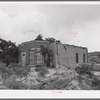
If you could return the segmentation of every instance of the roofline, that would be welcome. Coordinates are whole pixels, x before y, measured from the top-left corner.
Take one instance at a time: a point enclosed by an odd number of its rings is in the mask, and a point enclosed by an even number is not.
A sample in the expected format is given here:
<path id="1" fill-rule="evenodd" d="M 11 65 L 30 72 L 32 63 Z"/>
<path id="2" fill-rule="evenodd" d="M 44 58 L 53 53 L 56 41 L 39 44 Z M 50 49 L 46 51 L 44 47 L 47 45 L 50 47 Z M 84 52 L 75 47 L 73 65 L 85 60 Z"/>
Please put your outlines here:
<path id="1" fill-rule="evenodd" d="M 45 42 L 50 43 L 50 41 L 44 40 L 33 40 L 25 42 L 24 42 L 18 45 L 25 44 L 27 44 L 35 42 Z M 60 44 L 68 46 L 76 47 L 84 49 L 89 49 L 86 47 L 79 46 L 66 44 L 59 43 Z M 55 41 L 54 43 L 56 43 Z"/>
<path id="2" fill-rule="evenodd" d="M 33 40 L 29 41 L 20 43 L 22 44 L 26 44 L 36 42 L 48 42 L 50 41 L 42 40 Z M 20 45 L 20 44 L 19 43 L 19 45 Z"/>
<path id="3" fill-rule="evenodd" d="M 87 49 L 87 47 L 78 46 L 74 45 L 64 44 L 63 45 L 69 46 L 76 47 L 84 49 Z"/>
<path id="4" fill-rule="evenodd" d="M 100 51 L 95 51 L 93 52 L 88 52 L 91 53 L 100 53 Z"/>

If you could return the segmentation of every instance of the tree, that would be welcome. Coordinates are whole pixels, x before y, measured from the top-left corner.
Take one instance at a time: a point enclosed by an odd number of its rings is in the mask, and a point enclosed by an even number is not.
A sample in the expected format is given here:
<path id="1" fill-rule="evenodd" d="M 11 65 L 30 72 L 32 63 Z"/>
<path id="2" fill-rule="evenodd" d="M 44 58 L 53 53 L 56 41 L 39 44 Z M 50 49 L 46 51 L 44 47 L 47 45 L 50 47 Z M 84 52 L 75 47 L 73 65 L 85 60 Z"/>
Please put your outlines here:
<path id="1" fill-rule="evenodd" d="M 6 67 L 7 66 L 12 62 L 13 63 L 17 63 L 18 61 L 18 52 L 19 54 L 18 48 L 15 43 L 11 42 L 12 41 L 8 41 L 1 39 L 0 40 L 0 60 L 5 63 L 6 63 Z"/>
<path id="2" fill-rule="evenodd" d="M 57 40 L 53 38 L 45 38 L 45 40 L 50 42 L 53 43 L 51 42 L 61 43 L 60 40 Z"/>
<path id="3" fill-rule="evenodd" d="M 39 34 L 36 38 L 35 40 L 43 40 L 43 38 L 42 34 Z"/>
<path id="4" fill-rule="evenodd" d="M 40 52 L 42 55 L 44 59 L 44 65 L 48 66 L 46 67 L 51 67 L 51 65 L 50 64 L 53 58 L 53 54 L 51 48 L 50 50 L 44 47 L 45 46 L 40 46 Z"/>
<path id="5" fill-rule="evenodd" d="M 55 39 L 53 38 L 45 38 L 45 40 L 51 42 L 55 42 Z"/>
<path id="6" fill-rule="evenodd" d="M 40 52 L 42 55 L 44 59 L 44 66 L 46 63 L 46 56 L 48 51 L 46 47 L 45 49 L 45 47 L 41 45 L 40 48 Z"/>
<path id="7" fill-rule="evenodd" d="M 60 40 L 56 40 L 56 43 L 61 43 Z"/>

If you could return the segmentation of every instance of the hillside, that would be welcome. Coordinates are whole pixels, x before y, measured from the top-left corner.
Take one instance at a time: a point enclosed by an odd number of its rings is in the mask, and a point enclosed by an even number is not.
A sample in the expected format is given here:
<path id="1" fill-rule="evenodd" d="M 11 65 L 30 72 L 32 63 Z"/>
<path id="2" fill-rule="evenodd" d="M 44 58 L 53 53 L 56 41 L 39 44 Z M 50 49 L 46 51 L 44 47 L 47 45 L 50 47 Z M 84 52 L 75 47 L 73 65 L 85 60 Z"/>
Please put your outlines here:
<path id="1" fill-rule="evenodd" d="M 52 68 L 52 69 L 44 67 L 33 68 L 29 68 L 29 66 L 25 67 L 23 67 L 19 65 L 12 65 L 8 67 L 10 68 L 2 67 L 0 67 L 0 89 L 22 89 L 41 90 L 86 90 L 99 89 L 98 84 L 99 83 L 96 79 L 95 76 L 88 71 L 86 71 L 87 69 L 87 65 L 82 65 L 84 68 L 80 70 L 79 69 L 75 71 L 65 66 L 58 66 L 58 68 Z M 81 70 L 81 75 L 80 73 Z"/>

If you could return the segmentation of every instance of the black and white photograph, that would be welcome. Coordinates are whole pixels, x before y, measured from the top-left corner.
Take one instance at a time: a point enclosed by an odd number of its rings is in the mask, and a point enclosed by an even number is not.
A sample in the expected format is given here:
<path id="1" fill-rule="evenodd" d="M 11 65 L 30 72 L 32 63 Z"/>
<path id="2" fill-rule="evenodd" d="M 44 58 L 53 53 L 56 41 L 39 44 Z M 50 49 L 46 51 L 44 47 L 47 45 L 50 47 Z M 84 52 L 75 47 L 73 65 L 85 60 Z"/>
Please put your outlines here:
<path id="1" fill-rule="evenodd" d="M 99 46 L 100 40 L 100 4 L 83 4 L 51 3 L 20 2 L 0 2 L 0 90 L 55 90 L 51 92 L 60 94 L 63 92 L 60 90 L 100 90 L 100 44 Z"/>

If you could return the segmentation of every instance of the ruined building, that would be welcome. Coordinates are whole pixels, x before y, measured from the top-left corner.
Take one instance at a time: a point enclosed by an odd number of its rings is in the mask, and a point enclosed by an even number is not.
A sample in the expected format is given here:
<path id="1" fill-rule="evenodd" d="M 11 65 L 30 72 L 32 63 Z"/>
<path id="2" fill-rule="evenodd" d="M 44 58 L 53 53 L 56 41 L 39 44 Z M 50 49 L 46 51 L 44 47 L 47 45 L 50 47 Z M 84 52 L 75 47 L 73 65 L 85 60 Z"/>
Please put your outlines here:
<path id="1" fill-rule="evenodd" d="M 19 63 L 23 65 L 27 65 L 27 64 L 34 67 L 38 65 L 47 65 L 51 67 L 57 67 L 57 65 L 62 65 L 67 66 L 73 68 L 74 68 L 81 64 L 86 63 L 87 63 L 87 48 L 78 46 L 71 45 L 58 43 L 54 42 L 50 42 L 45 40 L 35 40 L 31 41 L 25 42 L 19 45 Z M 42 50 L 41 48 L 42 46 Z"/>
<path id="2" fill-rule="evenodd" d="M 88 55 L 88 63 L 94 63 L 92 62 L 96 63 L 99 63 L 100 65 L 100 52 L 96 51 L 94 52 L 89 52 Z"/>

